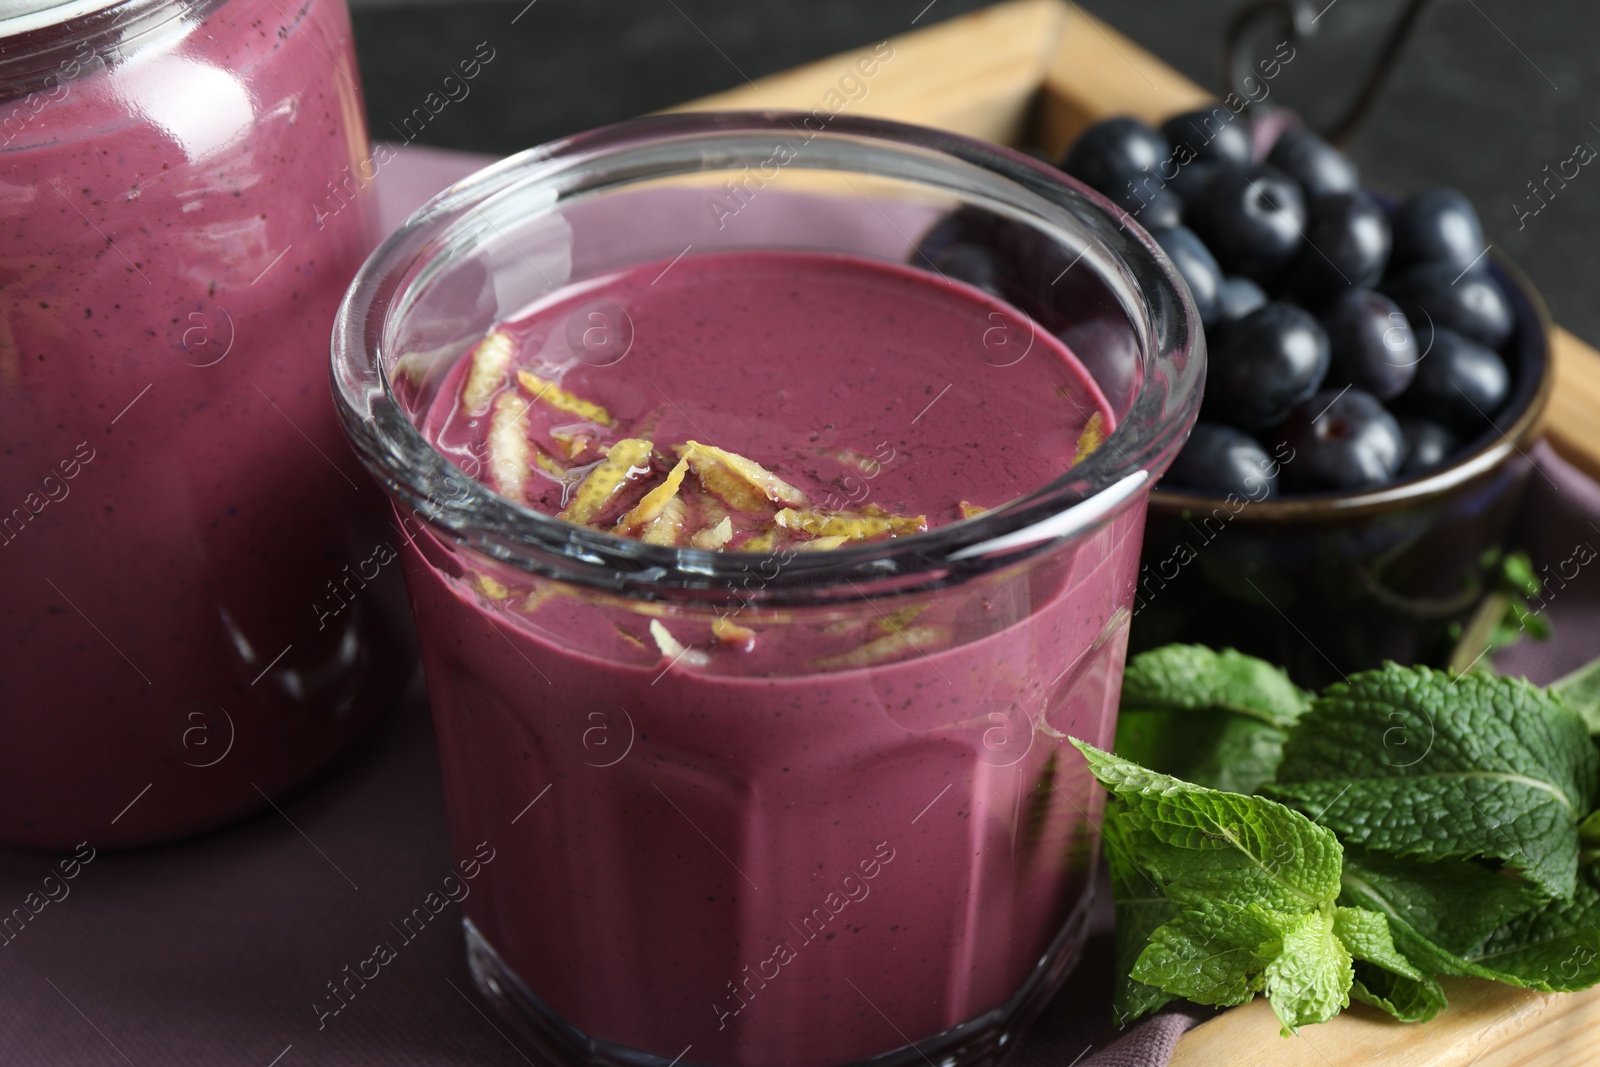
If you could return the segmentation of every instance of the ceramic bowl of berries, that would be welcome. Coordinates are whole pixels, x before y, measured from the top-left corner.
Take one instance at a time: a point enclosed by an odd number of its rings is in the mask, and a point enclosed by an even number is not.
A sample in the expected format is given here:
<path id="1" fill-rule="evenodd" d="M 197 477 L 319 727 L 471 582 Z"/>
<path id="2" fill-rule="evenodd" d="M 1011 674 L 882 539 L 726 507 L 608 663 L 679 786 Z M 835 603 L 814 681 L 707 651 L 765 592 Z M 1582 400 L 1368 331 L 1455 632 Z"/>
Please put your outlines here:
<path id="1" fill-rule="evenodd" d="M 1112 118 L 1085 129 L 1060 163 L 1063 170 L 1100 192 L 1155 235 L 1189 285 L 1206 331 L 1210 361 L 1201 417 L 1183 451 L 1153 496 L 1134 608 L 1133 643 L 1137 649 L 1183 639 L 1230 646 L 1289 665 L 1308 685 L 1391 660 L 1443 664 L 1465 622 L 1494 582 L 1503 543 L 1532 466 L 1527 457 L 1551 383 L 1549 314 L 1525 277 L 1488 245 L 1473 205 L 1458 191 L 1438 186 L 1399 196 L 1364 189 L 1354 164 L 1317 134 L 1285 122 L 1250 122 L 1221 106 L 1173 116 L 1158 129 L 1132 118 Z"/>

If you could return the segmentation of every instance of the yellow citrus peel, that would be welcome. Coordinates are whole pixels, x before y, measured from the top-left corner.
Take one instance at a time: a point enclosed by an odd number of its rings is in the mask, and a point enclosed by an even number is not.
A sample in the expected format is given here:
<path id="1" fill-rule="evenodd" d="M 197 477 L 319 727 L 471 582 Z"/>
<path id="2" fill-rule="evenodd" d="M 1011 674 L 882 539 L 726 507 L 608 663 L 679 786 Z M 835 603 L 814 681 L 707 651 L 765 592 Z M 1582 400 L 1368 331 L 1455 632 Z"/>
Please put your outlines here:
<path id="1" fill-rule="evenodd" d="M 910 652 L 926 652 L 937 647 L 947 639 L 948 631 L 943 627 L 923 625 L 905 628 L 875 639 L 849 652 L 813 661 L 813 666 L 826 670 L 866 667 L 901 657 Z"/>
<path id="2" fill-rule="evenodd" d="M 664 503 L 660 512 L 644 526 L 641 537 L 645 543 L 663 546 L 675 546 L 687 520 L 687 507 L 682 498 L 673 496 Z"/>
<path id="3" fill-rule="evenodd" d="M 613 532 L 626 536 L 631 536 L 653 523 L 663 512 L 670 502 L 678 498 L 678 493 L 688 468 L 687 461 L 680 460 L 667 475 L 663 481 L 648 492 L 617 523 Z M 678 500 L 681 509 L 682 501 Z"/>
<path id="4" fill-rule="evenodd" d="M 605 458 L 592 469 L 576 489 L 569 503 L 557 517 L 566 521 L 585 525 L 602 511 L 621 489 L 637 477 L 649 472 L 652 441 L 635 438 L 626 438 L 614 444 Z"/>
<path id="5" fill-rule="evenodd" d="M 472 351 L 467 381 L 462 389 L 461 398 L 463 408 L 471 414 L 487 410 L 494 393 L 503 384 L 514 353 L 513 342 L 509 335 L 501 331 L 493 331 L 480 340 Z"/>
<path id="6" fill-rule="evenodd" d="M 731 518 L 725 515 L 718 523 L 693 533 L 690 540 L 692 546 L 703 550 L 714 551 L 724 548 L 735 534 Z"/>
<path id="7" fill-rule="evenodd" d="M 495 578 L 480 572 L 473 572 L 475 582 L 482 593 L 489 598 L 499 600 L 509 598 L 510 590 Z"/>
<path id="8" fill-rule="evenodd" d="M 926 610 L 927 605 L 914 605 L 891 612 L 879 618 L 876 623 L 879 629 L 886 633 L 893 633 L 903 631 Z"/>
<path id="9" fill-rule="evenodd" d="M 516 503 L 524 502 L 524 484 L 528 474 L 531 449 L 523 419 L 527 409 L 526 403 L 513 393 L 504 393 L 494 400 L 487 441 L 489 473 L 494 490 Z"/>
<path id="10" fill-rule="evenodd" d="M 753 461 L 733 453 L 691 440 L 677 447 L 678 455 L 686 460 L 697 478 L 707 491 L 737 510 L 746 511 L 762 511 L 772 503 L 787 506 L 798 506 L 806 503 L 806 497 L 801 491 Z"/>
<path id="11" fill-rule="evenodd" d="M 775 520 L 778 526 L 812 535 L 819 538 L 842 537 L 852 540 L 860 540 L 883 535 L 898 536 L 925 531 L 927 527 L 926 516 L 907 517 L 884 514 L 841 512 L 784 508 L 776 513 Z"/>
<path id="12" fill-rule="evenodd" d="M 750 537 L 738 546 L 738 551 L 755 552 L 769 552 L 778 546 L 780 540 L 785 532 L 776 527 L 769 527 Z"/>
<path id="13" fill-rule="evenodd" d="M 604 407 L 577 396 L 549 380 L 525 370 L 518 370 L 517 381 L 535 400 L 558 410 L 569 413 L 599 424 L 608 426 L 614 424 L 614 419 Z"/>
<path id="14" fill-rule="evenodd" d="M 850 542 L 852 538 L 842 535 L 834 535 L 816 538 L 812 540 L 797 543 L 794 547 L 798 551 L 823 551 L 835 549 Z"/>
<path id="15" fill-rule="evenodd" d="M 739 624 L 727 617 L 718 617 L 712 624 L 713 636 L 721 643 L 740 648 L 745 651 L 750 651 L 754 646 L 756 635 L 755 631 Z"/>
<path id="16" fill-rule="evenodd" d="M 1095 451 L 1105 441 L 1104 422 L 1101 412 L 1096 411 L 1089 418 L 1078 440 L 1075 453 L 1074 464 L 1081 462 Z"/>
<path id="17" fill-rule="evenodd" d="M 649 624 L 649 631 L 662 655 L 670 659 L 675 663 L 686 663 L 696 666 L 706 666 L 710 661 L 707 653 L 682 645 L 670 632 L 660 620 L 653 619 Z"/>

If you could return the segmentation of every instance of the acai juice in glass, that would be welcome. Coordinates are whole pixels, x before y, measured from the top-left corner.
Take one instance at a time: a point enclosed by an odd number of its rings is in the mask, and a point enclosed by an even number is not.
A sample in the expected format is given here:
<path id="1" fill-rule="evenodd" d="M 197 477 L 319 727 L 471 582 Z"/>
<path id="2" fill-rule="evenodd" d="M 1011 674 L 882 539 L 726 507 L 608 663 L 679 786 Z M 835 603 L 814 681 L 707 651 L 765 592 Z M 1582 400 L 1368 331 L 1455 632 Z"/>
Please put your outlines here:
<path id="1" fill-rule="evenodd" d="M 462 857 L 493 847 L 464 912 L 476 984 L 541 1053 L 559 1063 L 765 1065 L 995 1061 L 1042 1006 L 1075 958 L 1091 886 L 1100 800 L 1070 737 L 1110 744 L 1147 494 L 1192 424 L 1203 376 L 1203 344 L 1187 293 L 1150 239 L 1058 174 L 1009 151 L 914 127 L 837 118 L 818 131 L 798 116 L 729 114 L 640 120 L 530 151 L 463 181 L 418 213 L 370 259 L 343 305 L 333 347 L 336 401 L 356 450 L 393 496 L 441 755 L 453 840 Z"/>
<path id="2" fill-rule="evenodd" d="M 382 495 L 357 475 L 326 392 L 325 347 L 339 298 L 377 238 L 372 169 L 348 12 L 340 0 L 5 0 L 0 7 L 0 524 L 0 844 L 53 849 L 141 845 L 203 831 L 269 805 L 348 745 L 397 695 L 411 673 L 401 638 L 395 535 L 383 524 Z"/>

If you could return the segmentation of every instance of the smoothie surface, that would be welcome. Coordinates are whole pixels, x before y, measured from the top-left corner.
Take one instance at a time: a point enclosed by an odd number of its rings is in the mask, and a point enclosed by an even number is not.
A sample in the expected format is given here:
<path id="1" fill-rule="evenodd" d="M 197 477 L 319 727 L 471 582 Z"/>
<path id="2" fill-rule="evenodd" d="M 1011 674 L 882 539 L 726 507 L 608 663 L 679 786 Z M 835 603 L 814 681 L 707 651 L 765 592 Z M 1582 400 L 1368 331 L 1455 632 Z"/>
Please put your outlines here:
<path id="1" fill-rule="evenodd" d="M 896 264 L 837 255 L 790 251 L 693 254 L 648 264 L 565 288 L 496 327 L 448 376 L 424 421 L 424 433 L 463 470 L 536 510 L 655 543 L 754 551 L 815 542 L 816 549 L 899 536 L 972 516 L 1043 486 L 1097 447 L 1114 426 L 1109 406 L 1081 364 L 1062 344 L 1009 305 L 974 288 Z M 665 496 L 677 498 L 667 517 L 654 506 Z M 741 456 L 759 466 L 754 474 L 737 462 Z"/>

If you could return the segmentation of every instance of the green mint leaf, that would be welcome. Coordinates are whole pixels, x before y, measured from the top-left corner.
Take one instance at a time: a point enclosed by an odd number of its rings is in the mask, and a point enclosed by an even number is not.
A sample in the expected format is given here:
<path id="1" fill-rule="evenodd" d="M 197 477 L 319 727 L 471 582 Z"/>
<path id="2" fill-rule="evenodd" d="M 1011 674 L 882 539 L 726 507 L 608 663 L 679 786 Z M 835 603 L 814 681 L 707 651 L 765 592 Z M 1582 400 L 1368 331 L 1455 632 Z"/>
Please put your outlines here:
<path id="1" fill-rule="evenodd" d="M 1383 914 L 1358 907 L 1340 907 L 1335 910 L 1333 930 L 1354 957 L 1371 963 L 1404 977 L 1419 980 L 1424 976 L 1396 949 L 1386 918 Z"/>
<path id="2" fill-rule="evenodd" d="M 1381 913 L 1387 918 L 1398 950 L 1420 969 L 1459 973 L 1430 960 L 1434 953 L 1409 940 L 1413 935 L 1446 954 L 1458 957 L 1476 950 L 1493 932 L 1545 904 L 1549 898 L 1530 886 L 1469 861 L 1454 860 L 1430 862 L 1395 857 L 1346 846 L 1339 904 Z"/>
<path id="3" fill-rule="evenodd" d="M 1117 815 L 1132 862 L 1159 883 L 1168 897 L 1182 907 L 1208 907 L 1221 900 L 1247 901 L 1288 913 L 1319 907 L 1338 896 L 1342 849 L 1335 835 L 1299 813 L 1265 798 L 1214 791 L 1157 773 L 1073 739 L 1101 783 L 1123 802 Z"/>
<path id="4" fill-rule="evenodd" d="M 1295 687 L 1282 671 L 1268 663 L 1231 650 L 1216 651 L 1195 645 L 1169 645 L 1131 657 L 1125 671 L 1116 743 L 1116 753 L 1147 767 L 1206 787 L 1249 794 L 1274 776 L 1288 728 L 1309 705 L 1310 695 Z"/>
<path id="5" fill-rule="evenodd" d="M 1402 1022 L 1428 1022 L 1447 1006 L 1447 999 L 1441 986 L 1434 978 L 1426 976 L 1420 979 L 1408 978 L 1368 962 L 1357 960 L 1354 965 L 1354 980 L 1351 991 L 1351 998 L 1387 1012 Z"/>
<path id="6" fill-rule="evenodd" d="M 1282 670 L 1269 663 L 1229 649 L 1213 650 L 1203 646 L 1174 644 L 1139 654 L 1128 659 L 1122 690 L 1122 703 L 1125 708 L 1160 710 L 1226 710 L 1284 728 L 1292 726 L 1309 705 L 1311 696 L 1293 684 Z"/>
<path id="7" fill-rule="evenodd" d="M 1473 975 L 1547 992 L 1564 992 L 1586 989 L 1600 982 L 1600 871 L 1590 864 L 1582 868 L 1573 900 L 1554 902 L 1545 908 L 1517 917 L 1463 957 Z"/>
<path id="8" fill-rule="evenodd" d="M 1583 718 L 1591 734 L 1600 734 L 1600 659 L 1596 659 L 1558 680 L 1550 686 L 1551 691 Z"/>
<path id="9" fill-rule="evenodd" d="M 1282 1036 L 1290 1036 L 1301 1025 L 1326 1021 L 1348 1006 L 1353 979 L 1351 952 L 1336 934 L 1337 916 L 1335 909 L 1323 909 L 1296 916 L 1285 928 L 1280 939 L 1263 946 L 1262 954 L 1272 958 L 1265 971 L 1266 990 L 1271 1006 L 1282 1024 Z"/>
<path id="10" fill-rule="evenodd" d="M 1420 971 L 1396 947 L 1387 918 L 1384 914 L 1357 907 L 1342 906 L 1336 911 L 1334 931 L 1354 958 L 1354 981 L 1351 992 L 1353 998 L 1377 1007 L 1406 1022 L 1421 1022 L 1431 1019 L 1446 1006 L 1446 997 L 1436 980 Z"/>
<path id="11" fill-rule="evenodd" d="M 1266 960 L 1257 953 L 1257 943 L 1239 943 L 1228 938 L 1221 910 L 1188 912 L 1154 930 L 1133 968 L 1131 977 L 1138 982 L 1205 1005 L 1232 1006 L 1245 1003 L 1264 988 Z"/>
<path id="12" fill-rule="evenodd" d="M 1525 634 L 1537 641 L 1547 640 L 1552 630 L 1548 621 L 1542 614 L 1543 602 L 1537 610 L 1530 607 L 1529 598 L 1538 599 L 1542 584 L 1525 552 L 1513 552 L 1501 559 L 1497 550 L 1479 560 L 1486 570 L 1500 562 L 1499 575 L 1467 624 L 1449 660 L 1448 667 L 1462 674 L 1475 669 L 1493 674 L 1488 654 L 1515 644 Z"/>
<path id="13" fill-rule="evenodd" d="M 1580 718 L 1551 694 L 1522 680 L 1476 674 L 1453 676 L 1424 667 L 1404 668 L 1390 664 L 1328 688 L 1296 726 L 1286 744 L 1277 782 L 1263 791 L 1313 814 L 1319 823 L 1370 849 L 1431 860 L 1483 857 L 1499 859 L 1554 896 L 1570 899 L 1575 889 L 1579 848 L 1577 827 L 1593 802 L 1600 760 Z"/>
<path id="14" fill-rule="evenodd" d="M 1131 967 L 1130 981 L 1206 1004 L 1233 1005 L 1265 990 L 1286 1030 L 1325 1020 L 1347 1005 L 1353 977 L 1350 955 L 1333 932 L 1343 853 L 1335 835 L 1297 812 L 1261 797 L 1219 792 L 1162 775 L 1075 740 L 1097 778 L 1110 790 L 1108 852 L 1119 851 L 1127 866 L 1148 877 L 1179 913 L 1149 932 L 1146 945 Z M 1145 896 L 1149 893 L 1126 877 L 1123 892 Z M 1140 921 L 1151 922 L 1158 914 L 1153 907 Z"/>
<path id="15" fill-rule="evenodd" d="M 1484 978 L 1548 992 L 1575 991 L 1600 982 L 1600 870 L 1588 865 L 1581 869 L 1574 901 L 1550 903 L 1530 887 L 1466 861 L 1424 863 L 1349 849 L 1346 858 L 1341 903 L 1381 911 L 1387 916 L 1397 949 L 1424 971 Z"/>
<path id="16" fill-rule="evenodd" d="M 1138 870 L 1130 858 L 1119 815 L 1120 803 L 1114 800 L 1108 806 L 1102 829 L 1106 859 L 1115 905 L 1115 970 L 1117 978 L 1112 1009 L 1117 1025 L 1121 1026 L 1158 1009 L 1173 999 L 1174 995 L 1132 978 L 1132 970 L 1154 931 L 1178 916 L 1178 909 L 1151 879 Z"/>

